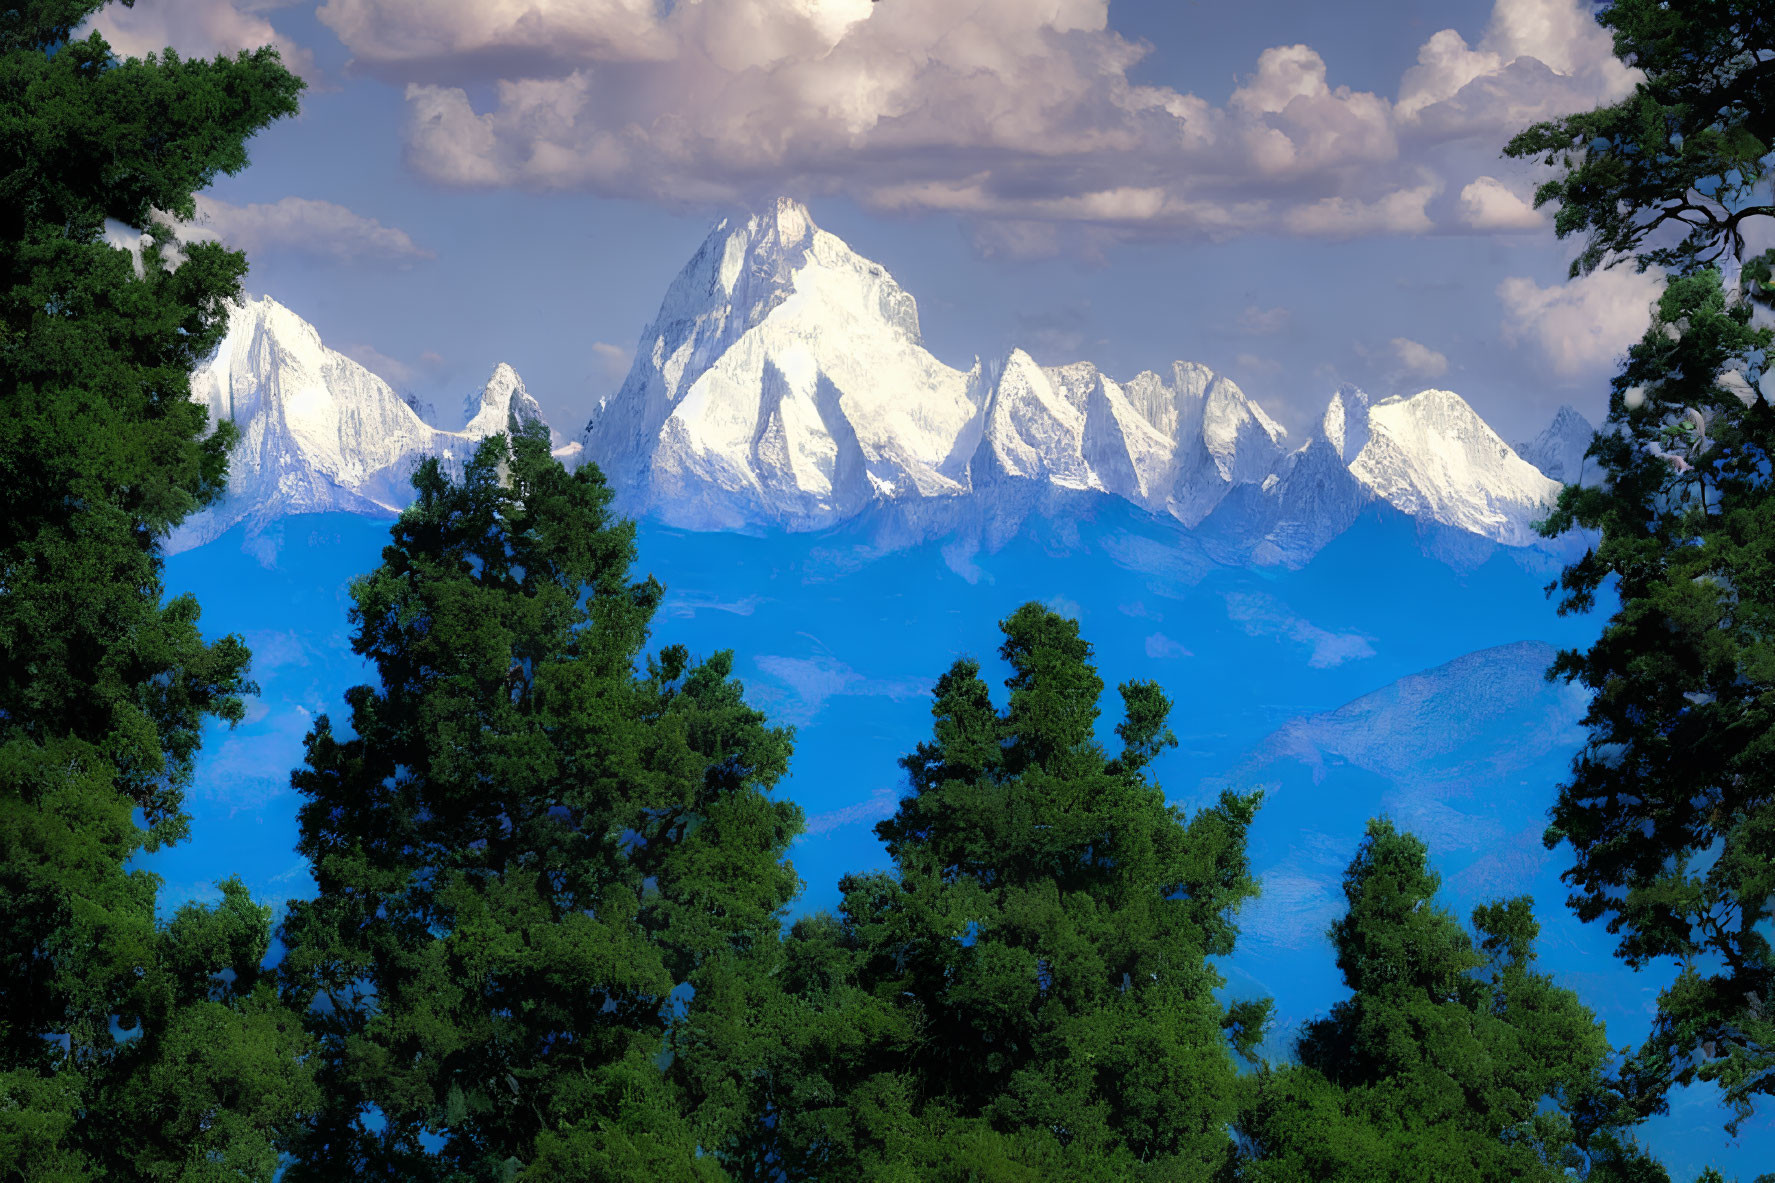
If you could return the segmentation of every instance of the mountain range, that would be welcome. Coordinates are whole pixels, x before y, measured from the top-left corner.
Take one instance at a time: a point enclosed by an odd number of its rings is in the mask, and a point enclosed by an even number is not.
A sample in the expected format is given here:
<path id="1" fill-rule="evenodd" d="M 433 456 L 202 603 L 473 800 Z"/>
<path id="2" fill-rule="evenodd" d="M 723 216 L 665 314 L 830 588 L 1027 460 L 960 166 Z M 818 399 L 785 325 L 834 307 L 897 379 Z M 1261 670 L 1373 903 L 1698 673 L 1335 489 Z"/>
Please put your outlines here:
<path id="1" fill-rule="evenodd" d="M 1377 502 L 1438 530 L 1509 548 L 1541 544 L 1532 527 L 1579 465 L 1592 428 L 1568 407 L 1538 439 L 1513 450 L 1455 393 L 1441 389 L 1376 401 L 1349 385 L 1334 392 L 1313 434 L 1299 445 L 1228 377 L 1188 361 L 1119 382 L 1088 362 L 1042 367 L 1024 349 L 964 371 L 949 367 L 924 348 L 916 301 L 885 270 L 815 224 L 804 207 L 786 198 L 746 219 L 720 222 L 669 287 L 620 390 L 600 402 L 579 437 L 556 450 L 568 464 L 594 460 L 609 477 L 623 511 L 696 531 L 816 531 L 852 522 L 893 543 L 963 535 L 996 547 L 1031 517 L 1087 513 L 1099 498 L 1116 497 L 1210 541 L 1219 560 L 1299 566 Z M 192 397 L 242 430 L 224 500 L 182 526 L 169 550 L 198 546 L 244 520 L 255 530 L 286 514 L 336 510 L 389 515 L 408 500 L 407 475 L 427 455 L 458 465 L 475 443 L 509 421 L 541 421 L 541 408 L 505 364 L 464 405 L 459 426 L 434 423 L 363 366 L 326 347 L 313 327 L 268 297 L 235 305 L 223 345 L 193 377 Z"/>

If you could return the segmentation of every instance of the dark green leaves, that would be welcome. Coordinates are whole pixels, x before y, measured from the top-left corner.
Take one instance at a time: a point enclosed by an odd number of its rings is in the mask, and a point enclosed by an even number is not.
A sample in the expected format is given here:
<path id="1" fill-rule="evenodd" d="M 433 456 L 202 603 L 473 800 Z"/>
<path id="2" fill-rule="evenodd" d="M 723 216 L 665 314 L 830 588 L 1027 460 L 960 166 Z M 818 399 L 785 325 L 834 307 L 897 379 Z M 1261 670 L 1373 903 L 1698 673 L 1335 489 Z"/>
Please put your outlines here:
<path id="1" fill-rule="evenodd" d="M 1479 947 L 1450 913 L 1435 904 L 1438 882 L 1421 841 L 1377 820 L 1345 875 L 1346 914 L 1331 929 L 1340 968 L 1354 995 L 1306 1028 L 1297 1045 L 1298 1063 L 1260 1071 L 1240 1123 L 1252 1153 L 1240 1168 L 1243 1179 L 1326 1183 L 1437 1180 L 1598 1180 L 1667 1180 L 1619 1131 L 1634 1118 L 1613 1093 L 1606 1073 L 1610 1052 L 1601 1026 L 1575 996 L 1535 970 L 1533 948 L 1539 930 L 1526 897 L 1484 905 L 1472 915 Z"/>
<path id="2" fill-rule="evenodd" d="M 1268 1003 L 1218 1004 L 1212 993 L 1222 982 L 1205 957 L 1232 949 L 1234 910 L 1255 891 L 1243 846 L 1257 798 L 1229 796 L 1190 819 L 1168 805 L 1141 769 L 1170 742 L 1167 699 L 1151 682 L 1123 686 L 1122 753 L 1113 760 L 1096 739 L 1101 683 L 1076 623 L 1030 603 L 1004 620 L 1002 656 L 1011 665 L 1006 709 L 995 709 L 975 661 L 960 661 L 938 680 L 932 701 L 933 737 L 905 759 L 911 792 L 879 831 L 895 861 L 896 874 L 848 877 L 842 916 L 798 923 L 788 944 L 784 984 L 793 997 L 780 1052 L 768 1061 L 770 1133 L 749 1161 L 781 1164 L 791 1178 L 1022 1179 L 1208 1179 L 1229 1166 L 1233 1151 L 1226 1128 L 1236 1109 L 1235 1046 L 1247 1052 L 1260 1041 Z"/>
<path id="3" fill-rule="evenodd" d="M 100 6 L 87 0 L 28 0 L 0 12 L 0 899 L 0 1175 L 37 1179 L 218 1177 L 271 1179 L 278 1126 L 313 1100 L 300 1024 L 256 981 L 270 918 L 230 882 L 217 909 L 185 908 L 168 927 L 155 925 L 155 876 L 125 869 L 136 852 L 184 837 L 182 800 L 206 719 L 240 719 L 248 654 L 237 638 L 206 642 L 188 596 L 163 602 L 159 545 L 166 531 L 223 487 L 231 426 L 207 433 L 204 410 L 189 400 L 189 373 L 225 330 L 224 301 L 237 294 L 246 259 L 213 243 L 192 247 L 181 261 L 152 244 L 137 265 L 102 238 L 107 218 L 171 242 L 154 211 L 191 214 L 196 190 L 246 164 L 245 140 L 277 117 L 293 113 L 300 84 L 269 49 L 207 63 L 176 58 L 116 61 L 98 35 L 69 43 L 70 31 Z"/>
<path id="4" fill-rule="evenodd" d="M 1547 844 L 1571 843 L 1571 903 L 1584 920 L 1604 919 L 1629 965 L 1671 955 L 1683 965 L 1679 980 L 1662 998 L 1657 1027 L 1627 1075 L 1641 1110 L 1659 1107 L 1669 1087 L 1694 1080 L 1716 1081 L 1743 1120 L 1757 1097 L 1775 1091 L 1775 1027 L 1763 1003 L 1775 988 L 1775 961 L 1767 934 L 1775 885 L 1775 509 L 1770 477 L 1775 444 L 1773 334 L 1752 316 L 1775 300 L 1770 253 L 1745 259 L 1747 235 L 1765 234 L 1775 211 L 1765 196 L 1775 138 L 1775 10 L 1757 0 L 1615 0 L 1599 18 L 1615 31 L 1616 52 L 1645 72 L 1644 82 L 1621 104 L 1528 129 L 1508 149 L 1559 166 L 1537 200 L 1556 203 L 1558 232 L 1588 235 L 1573 274 L 1628 258 L 1671 272 L 1650 328 L 1613 384 L 1609 417 L 1590 450 L 1604 477 L 1594 488 L 1564 490 L 1546 532 L 1581 526 L 1601 531 L 1600 545 L 1563 572 L 1561 611 L 1588 610 L 1611 580 L 1622 604 L 1589 651 L 1562 653 L 1550 673 L 1591 689 L 1587 742 L 1551 814 Z"/>
<path id="5" fill-rule="evenodd" d="M 1514 137 L 1505 153 L 1559 166 L 1560 174 L 1539 187 L 1535 205 L 1555 203 L 1558 235 L 1585 234 L 1586 245 L 1571 267 L 1573 277 L 1628 258 L 1682 272 L 1743 254 L 1746 221 L 1775 214 L 1758 196 L 1775 142 L 1775 19 L 1761 0 L 1615 0 L 1599 13 L 1600 22 L 1614 31 L 1616 55 L 1644 72 L 1644 81 L 1621 103 L 1537 125 Z"/>
<path id="6" fill-rule="evenodd" d="M 375 662 L 380 684 L 350 691 L 352 738 L 319 719 L 294 783 L 303 794 L 301 850 L 313 860 L 320 896 L 291 906 L 282 979 L 291 1000 L 310 1010 L 328 1096 L 297 1148 L 302 1178 L 374 1172 L 414 1179 L 700 1179 L 712 1176 L 714 1158 L 698 1158 L 699 1128 L 715 1140 L 732 1124 L 733 1061 L 750 1053 L 720 1017 L 743 1003 L 773 959 L 783 909 L 800 885 L 781 857 L 800 826 L 800 810 L 765 795 L 786 770 L 791 738 L 745 704 L 726 653 L 697 664 L 675 647 L 637 667 L 661 586 L 630 580 L 634 527 L 608 517 L 609 490 L 591 465 L 569 475 L 550 455 L 544 433 L 489 439 L 455 482 L 431 461 L 414 478 L 418 499 L 396 524 L 381 566 L 354 584 L 355 650 Z"/>

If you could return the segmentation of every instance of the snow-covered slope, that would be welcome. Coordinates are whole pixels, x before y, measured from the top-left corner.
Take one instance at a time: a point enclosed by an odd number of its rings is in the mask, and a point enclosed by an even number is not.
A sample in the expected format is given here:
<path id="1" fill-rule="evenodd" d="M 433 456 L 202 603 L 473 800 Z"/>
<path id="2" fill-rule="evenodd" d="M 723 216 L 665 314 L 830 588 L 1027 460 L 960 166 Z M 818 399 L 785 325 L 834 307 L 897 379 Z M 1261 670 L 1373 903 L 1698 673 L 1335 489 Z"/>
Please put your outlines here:
<path id="1" fill-rule="evenodd" d="M 884 270 L 814 224 L 803 206 L 783 199 L 744 221 L 721 222 L 671 285 L 622 388 L 599 405 L 579 440 L 556 449 L 567 463 L 594 460 L 611 480 L 621 510 L 695 530 L 816 530 L 864 518 L 887 545 L 958 533 L 995 547 L 1035 514 L 1066 519 L 1110 495 L 1194 530 L 1215 561 L 1301 565 L 1376 502 L 1407 514 L 1458 550 L 1539 544 L 1532 527 L 1556 494 L 1559 483 L 1514 453 L 1457 394 L 1436 389 L 1375 402 L 1353 386 L 1335 392 L 1314 435 L 1290 451 L 1284 431 L 1228 378 L 1186 361 L 1119 382 L 1087 362 L 1045 367 L 1019 348 L 991 367 L 951 368 L 923 347 L 916 301 Z M 324 346 L 313 328 L 268 297 L 236 308 L 223 346 L 193 379 L 193 396 L 242 428 L 225 503 L 191 520 L 170 542 L 175 550 L 199 544 L 243 520 L 261 524 L 283 514 L 335 510 L 389 514 L 409 501 L 409 473 L 425 455 L 460 463 L 480 437 L 543 414 L 508 365 L 468 399 L 453 430 L 430 423 L 370 371 Z M 1589 425 L 1564 413 L 1535 446 L 1561 464 Z"/>
<path id="2" fill-rule="evenodd" d="M 187 520 L 167 542 L 171 554 L 207 542 L 243 520 L 259 527 L 283 515 L 338 510 L 371 514 L 392 514 L 411 500 L 409 477 L 422 458 L 435 455 L 455 465 L 466 459 L 481 438 L 505 429 L 509 413 L 523 422 L 541 421 L 541 409 L 509 365 L 498 365 L 484 389 L 470 396 L 464 409 L 468 423 L 459 431 L 442 430 L 423 421 L 413 406 L 362 365 L 325 346 L 313 327 L 269 296 L 231 306 L 229 328 L 216 353 L 192 377 L 192 398 L 208 406 L 212 422 L 232 419 L 242 435 L 231 456 L 227 493 L 221 502 Z"/>
<path id="3" fill-rule="evenodd" d="M 1374 495 L 1413 517 L 1429 520 L 1511 546 L 1527 546 L 1538 540 L 1533 525 L 1557 496 L 1559 485 L 1518 456 L 1462 399 L 1451 391 L 1430 389 L 1407 398 L 1392 397 L 1367 407 L 1366 439 L 1348 462 L 1352 475 Z"/>
<path id="4" fill-rule="evenodd" d="M 721 223 L 671 286 L 622 389 L 602 403 L 583 433 L 584 454 L 610 475 L 623 509 L 692 529 L 820 529 L 880 508 L 891 509 L 897 538 L 967 529 L 1001 539 L 1022 515 L 1053 512 L 1092 493 L 1116 496 L 1194 528 L 1206 523 L 1224 546 L 1256 562 L 1303 562 L 1377 499 L 1426 522 L 1513 547 L 1536 543 L 1532 528 L 1557 486 L 1514 454 L 1457 394 L 1434 390 L 1374 403 L 1353 387 L 1334 394 L 1316 436 L 1291 452 L 1282 429 L 1230 380 L 1192 362 L 1118 382 L 1087 362 L 1045 367 L 1020 348 L 991 368 L 951 369 L 922 348 L 915 301 L 882 269 L 815 225 L 803 206 L 781 200 L 743 223 Z"/>
<path id="5" fill-rule="evenodd" d="M 1585 454 L 1595 434 L 1595 427 L 1570 405 L 1562 405 L 1549 425 L 1531 441 L 1515 445 L 1515 452 L 1551 479 L 1564 483 L 1585 484 L 1596 479 L 1595 462 L 1585 462 Z"/>
<path id="6" fill-rule="evenodd" d="M 1197 364 L 1176 362 L 1169 381 L 1150 370 L 1121 385 L 1087 362 L 1044 369 L 1022 350 L 1014 350 L 992 383 L 982 442 L 971 471 L 976 483 L 1011 480 L 1041 481 L 1064 489 L 1091 490 L 1117 495 L 1153 512 L 1170 514 L 1187 526 L 1195 526 L 1239 483 L 1263 480 L 1282 456 L 1285 433 L 1232 382 Z"/>
<path id="7" fill-rule="evenodd" d="M 1559 486 L 1516 455 L 1457 394 L 1437 389 L 1373 402 L 1361 389 L 1345 384 L 1333 394 L 1316 432 L 1302 447 L 1281 458 L 1261 481 L 1238 484 L 1207 522 L 1207 532 L 1218 549 L 1261 564 L 1300 565 L 1350 525 L 1369 504 L 1384 503 L 1445 535 L 1438 547 L 1451 560 L 1456 550 L 1478 559 L 1493 543 L 1520 548 L 1543 543 L 1532 527 L 1556 497 Z M 1448 537 L 1467 538 L 1474 546 L 1447 547 Z"/>
<path id="8" fill-rule="evenodd" d="M 538 424 L 548 427 L 540 406 L 524 387 L 522 380 L 510 365 L 499 362 L 482 391 L 471 393 L 465 400 L 463 409 L 467 417 L 465 425 L 455 433 L 477 440 L 508 429 L 509 416 L 515 416 L 521 426 Z"/>
<path id="9" fill-rule="evenodd" d="M 736 528 L 764 523 L 811 529 L 854 515 L 876 498 L 951 496 L 965 492 L 970 430 L 977 435 L 983 401 L 978 366 L 970 373 L 949 368 L 923 348 L 915 302 L 885 271 L 814 225 L 803 207 L 786 200 L 741 224 L 721 223 L 671 286 L 622 389 L 595 412 L 584 434 L 585 453 L 605 470 L 627 506 L 691 528 Z"/>

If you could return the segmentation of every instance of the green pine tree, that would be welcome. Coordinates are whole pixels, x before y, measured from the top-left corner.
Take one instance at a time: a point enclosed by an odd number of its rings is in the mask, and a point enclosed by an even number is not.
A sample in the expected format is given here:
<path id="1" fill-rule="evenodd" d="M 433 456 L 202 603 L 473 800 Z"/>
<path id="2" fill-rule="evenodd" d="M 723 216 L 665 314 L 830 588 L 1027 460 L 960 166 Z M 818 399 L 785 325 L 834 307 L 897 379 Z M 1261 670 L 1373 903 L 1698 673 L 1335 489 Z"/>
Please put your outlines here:
<path id="1" fill-rule="evenodd" d="M 1472 914 L 1478 944 L 1435 899 L 1439 882 L 1421 842 L 1384 821 L 1374 821 L 1343 882 L 1349 910 L 1330 930 L 1340 970 L 1353 995 L 1307 1026 L 1296 1047 L 1298 1062 L 1258 1072 L 1239 1126 L 1248 1145 L 1239 1176 L 1256 1183 L 1495 1183 L 1582 1178 L 1598 1183 L 1668 1183 L 1666 1174 L 1619 1132 L 1628 1115 L 1606 1075 L 1610 1052 L 1603 1027 L 1576 997 L 1533 967 L 1538 928 L 1527 897 L 1481 906 Z"/>
<path id="2" fill-rule="evenodd" d="M 318 719 L 293 782 L 303 794 L 300 849 L 314 864 L 319 897 L 290 906 L 282 975 L 291 1001 L 310 1010 L 327 1100 L 300 1141 L 290 1178 L 694 1180 L 720 1177 L 716 1157 L 705 1153 L 667 1031 L 720 1009 L 774 947 L 783 912 L 799 885 L 782 856 L 801 824 L 797 807 L 764 796 L 786 769 L 792 736 L 744 704 L 726 652 L 694 665 L 679 646 L 636 668 L 662 588 L 651 579 L 631 584 L 634 527 L 609 517 L 609 491 L 593 465 L 569 475 L 550 455 L 545 434 L 520 432 L 484 442 L 456 483 L 431 460 L 413 478 L 419 496 L 394 527 L 380 567 L 353 585 L 354 650 L 376 663 L 381 685 L 350 690 L 351 736 Z M 723 1039 L 699 1048 L 696 1077 L 719 1095 Z"/>
<path id="3" fill-rule="evenodd" d="M 239 719 L 248 653 L 236 638 L 205 643 L 190 596 L 162 602 L 160 538 L 221 488 L 231 431 L 206 433 L 206 411 L 189 401 L 189 373 L 225 330 L 224 300 L 237 294 L 246 259 L 213 243 L 192 246 L 178 262 L 164 216 L 192 217 L 194 192 L 246 165 L 245 140 L 275 119 L 294 112 L 300 84 L 270 51 L 192 62 L 171 53 L 118 62 L 98 35 L 74 41 L 72 30 L 102 5 L 91 0 L 23 0 L 0 11 L 0 902 L 0 1178 L 271 1178 L 274 1127 L 307 1100 L 300 1027 L 257 979 L 270 919 L 231 881 L 218 908 L 185 907 L 168 923 L 155 923 L 156 876 L 125 869 L 133 856 L 184 836 L 183 797 L 206 718 Z M 139 262 L 104 241 L 106 220 L 155 234 Z"/>
<path id="4" fill-rule="evenodd" d="M 1557 167 L 1536 200 L 1557 205 L 1557 232 L 1587 238 L 1573 274 L 1629 261 L 1667 268 L 1670 277 L 1648 332 L 1613 383 L 1608 419 L 1589 451 L 1603 477 L 1595 487 L 1566 489 L 1544 528 L 1550 535 L 1577 525 L 1601 531 L 1600 545 L 1563 573 L 1560 612 L 1588 609 L 1610 581 L 1622 605 L 1588 651 L 1563 653 L 1550 673 L 1590 688 L 1589 736 L 1552 811 L 1546 843 L 1572 846 L 1571 903 L 1584 920 L 1604 919 L 1628 965 L 1670 955 L 1683 965 L 1631 1074 L 1642 1110 L 1658 1108 L 1671 1085 L 1715 1081 L 1734 1108 L 1733 1130 L 1775 1086 L 1775 955 L 1767 932 L 1775 909 L 1775 494 L 1769 471 L 1775 452 L 1775 336 L 1751 319 L 1757 306 L 1775 307 L 1774 251 L 1745 259 L 1746 244 L 1775 227 L 1767 189 L 1775 156 L 1775 13 L 1764 0 L 1615 0 L 1599 16 L 1614 32 L 1616 53 L 1646 73 L 1632 95 L 1615 105 L 1530 128 L 1507 151 Z"/>
<path id="5" fill-rule="evenodd" d="M 781 1050 L 767 1072 L 765 1143 L 751 1157 L 794 1178 L 897 1180 L 1207 1180 L 1228 1167 L 1238 1079 L 1232 1044 L 1248 1052 L 1260 1036 L 1268 1004 L 1224 1007 L 1212 995 L 1224 982 L 1206 959 L 1232 951 L 1236 906 L 1257 891 L 1244 859 L 1244 837 L 1258 798 L 1232 796 L 1186 820 L 1146 776 L 1147 765 L 1175 740 L 1165 723 L 1170 704 L 1153 682 L 1125 683 L 1119 753 L 1107 753 L 1095 734 L 1102 685 L 1076 623 L 1030 603 L 1002 622 L 1009 704 L 995 709 L 976 661 L 960 660 L 935 685 L 935 735 L 904 760 L 912 792 L 880 828 L 896 872 L 846 877 L 842 917 L 803 920 L 787 942 L 784 979 L 794 996 Z"/>

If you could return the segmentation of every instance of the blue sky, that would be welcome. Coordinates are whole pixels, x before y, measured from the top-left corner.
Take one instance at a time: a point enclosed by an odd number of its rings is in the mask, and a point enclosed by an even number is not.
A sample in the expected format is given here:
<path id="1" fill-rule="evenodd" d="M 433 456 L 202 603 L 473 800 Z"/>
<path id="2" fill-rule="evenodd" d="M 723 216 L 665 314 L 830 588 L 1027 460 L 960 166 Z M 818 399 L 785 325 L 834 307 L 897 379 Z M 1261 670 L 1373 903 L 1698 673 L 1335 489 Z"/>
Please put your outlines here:
<path id="1" fill-rule="evenodd" d="M 425 0 L 142 0 L 101 12 L 95 23 L 121 51 L 207 54 L 275 40 L 311 83 L 301 114 L 256 139 L 251 168 L 206 195 L 200 227 L 250 251 L 249 290 L 274 296 L 314 323 L 326 341 L 451 414 L 500 360 L 515 365 L 559 429 L 575 433 L 598 398 L 614 389 L 668 282 L 719 217 L 782 192 L 807 200 L 817 221 L 887 267 L 919 301 L 928 345 L 952 365 L 1024 346 L 1046 364 L 1089 358 L 1118 376 L 1188 358 L 1229 373 L 1297 436 L 1309 427 L 1337 382 L 1349 380 L 1383 395 L 1437 385 L 1458 390 L 1512 440 L 1537 431 L 1562 401 L 1598 418 L 1615 356 L 1642 330 L 1653 282 L 1626 269 L 1566 284 L 1569 249 L 1526 204 L 1536 170 L 1498 157 L 1507 136 L 1530 121 L 1613 99 L 1631 82 L 1581 0 L 1390 0 L 1352 7 L 1274 0 L 1229 5 L 1162 0 Z"/>

